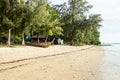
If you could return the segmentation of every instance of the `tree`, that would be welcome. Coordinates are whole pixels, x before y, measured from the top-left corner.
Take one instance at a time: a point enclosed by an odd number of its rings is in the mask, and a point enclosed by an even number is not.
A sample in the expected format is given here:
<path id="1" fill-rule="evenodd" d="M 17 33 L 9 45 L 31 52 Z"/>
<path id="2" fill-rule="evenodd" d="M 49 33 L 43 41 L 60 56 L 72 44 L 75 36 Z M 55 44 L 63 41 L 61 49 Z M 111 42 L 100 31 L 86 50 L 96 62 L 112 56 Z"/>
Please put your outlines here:
<path id="1" fill-rule="evenodd" d="M 83 26 L 80 30 L 76 31 L 78 32 L 76 36 L 76 39 L 74 39 L 78 42 L 81 42 L 81 44 L 100 44 L 99 36 L 100 38 L 99 34 L 100 36 L 98 29 L 101 27 L 99 26 L 103 26 L 99 23 L 101 23 L 102 19 L 100 14 L 93 14 L 95 15 L 92 14 L 88 16 L 90 17 L 86 18 L 86 16 L 82 24 L 84 27 Z"/>
<path id="2" fill-rule="evenodd" d="M 102 25 L 100 24 L 102 21 L 101 15 L 99 14 L 94 14 L 93 16 L 93 14 L 89 16 L 89 20 L 90 26 L 92 33 L 92 38 L 90 43 L 93 44 L 100 44 L 100 39 L 99 41 L 100 33 L 98 30 Z"/>
<path id="3" fill-rule="evenodd" d="M 1 3 L 0 9 L 2 13 L 0 14 L 1 16 L 1 24 L 2 24 L 1 26 L 3 29 L 4 32 L 6 29 L 10 29 L 9 30 L 8 45 L 12 45 L 9 43 L 11 43 L 10 39 L 11 41 L 10 35 L 11 37 L 11 29 L 13 33 L 14 31 L 16 35 L 17 33 L 17 35 L 21 33 L 21 31 L 23 35 L 26 29 L 30 23 L 30 17 L 31 19 L 30 15 L 31 13 L 29 5 L 26 4 L 24 0 L 19 0 L 15 1 L 11 0 L 2 0 Z M 23 40 L 22 44 L 24 45 L 25 44 L 24 41 L 24 34 L 23 36 Z"/>
<path id="4" fill-rule="evenodd" d="M 13 10 L 13 1 L 11 0 L 1 0 L 0 3 L 1 6 L 0 7 L 1 15 L 0 13 L 1 21 L 1 27 L 3 28 L 4 25 L 4 30 L 2 31 L 5 31 L 5 29 L 9 29 L 8 42 L 8 46 L 12 45 L 11 44 L 11 40 L 10 42 L 11 38 L 11 29 L 14 28 L 13 17 L 12 18 L 13 14 L 11 13 L 15 12 Z"/>
<path id="5" fill-rule="evenodd" d="M 38 45 L 39 43 L 39 35 L 43 35 L 43 31 L 44 33 L 43 29 L 48 22 L 49 18 L 49 12 L 47 10 L 47 4 L 48 4 L 45 0 L 44 2 L 41 0 L 36 2 L 31 2 L 35 4 L 35 7 L 33 4 L 33 11 L 32 22 L 31 31 L 32 29 L 31 33 L 32 32 L 36 35 L 38 36 Z"/>
<path id="6" fill-rule="evenodd" d="M 44 34 L 46 37 L 45 43 L 47 40 L 48 36 L 52 36 L 55 35 L 53 36 L 58 35 L 60 36 L 61 35 L 64 35 L 62 34 L 63 30 L 61 27 L 62 23 L 60 23 L 60 19 L 58 15 L 58 14 L 54 8 L 49 5 L 48 4 L 47 8 L 49 12 L 49 17 L 48 22 L 44 28 L 43 30 L 44 30 L 43 36 Z"/>
<path id="7" fill-rule="evenodd" d="M 8 33 L 8 44 L 10 47 L 11 43 L 11 36 L 19 37 L 22 42 L 22 45 L 25 45 L 25 41 L 24 39 L 25 35 L 35 35 L 40 36 L 38 35 L 45 36 L 46 36 L 46 38 L 45 42 L 47 42 L 48 37 L 51 36 L 59 36 L 64 35 L 64 40 L 68 42 L 68 41 L 72 43 L 71 44 L 77 43 L 84 44 L 100 44 L 99 36 L 100 36 L 99 32 L 98 30 L 101 25 L 102 18 L 101 17 L 99 14 L 89 14 L 89 10 L 93 7 L 85 0 L 69 0 L 68 3 L 69 4 L 64 3 L 59 5 L 50 5 L 47 0 L 0 0 L 0 35 L 4 35 L 5 37 Z M 39 36 L 38 38 L 38 45 L 39 43 Z"/>
<path id="8" fill-rule="evenodd" d="M 84 0 L 69 0 L 70 7 L 71 17 L 71 23 L 70 21 L 71 25 L 72 29 L 71 27 L 72 31 L 71 32 L 71 42 L 74 42 L 74 38 L 76 34 L 77 29 L 80 27 L 83 27 L 79 25 L 76 25 L 78 20 L 79 22 L 81 19 L 81 22 L 83 18 L 84 20 L 83 16 L 84 18 L 85 12 L 86 12 L 93 6 L 89 5 L 88 6 L 88 2 Z"/>
<path id="9" fill-rule="evenodd" d="M 92 5 L 89 5 L 87 1 L 85 0 L 69 0 L 68 3 L 70 4 L 66 5 L 65 3 L 61 5 L 55 5 L 55 7 L 59 14 L 61 18 L 61 21 L 65 22 L 64 23 L 64 25 L 62 27 L 64 31 L 63 34 L 64 34 L 64 38 L 66 41 L 70 41 L 72 45 L 73 44 L 75 43 L 86 44 L 92 44 L 90 43 L 94 44 L 95 41 L 99 42 L 99 35 L 98 28 L 99 30 L 98 26 L 99 24 L 99 28 L 101 26 L 100 23 L 102 20 L 100 15 L 97 15 L 95 14 L 93 19 L 93 15 L 89 15 L 89 11 L 92 7 Z M 97 33 L 97 35 L 96 37 L 94 33 Z"/>
<path id="10" fill-rule="evenodd" d="M 28 34 L 30 30 L 30 26 L 32 25 L 33 11 L 34 10 L 30 8 L 32 7 L 24 1 L 22 1 L 19 3 L 19 8 L 20 10 L 19 14 L 20 18 L 21 22 L 20 20 L 19 30 L 21 31 L 22 35 L 22 45 L 25 45 L 25 38 L 24 40 L 25 36 L 25 33 Z"/>
<path id="11" fill-rule="evenodd" d="M 41 2 L 36 6 L 34 7 L 36 7 L 34 11 L 34 13 L 33 24 L 34 24 L 32 28 L 33 32 L 37 34 L 37 35 L 41 35 L 46 36 L 46 38 L 45 42 L 47 42 L 48 35 L 49 36 L 58 35 L 62 35 L 62 31 L 63 31 L 61 27 L 60 28 L 61 23 L 59 22 L 59 18 L 57 13 L 55 9 L 52 7 L 46 2 L 42 3 Z M 38 40 L 38 45 L 39 43 L 39 38 Z"/>

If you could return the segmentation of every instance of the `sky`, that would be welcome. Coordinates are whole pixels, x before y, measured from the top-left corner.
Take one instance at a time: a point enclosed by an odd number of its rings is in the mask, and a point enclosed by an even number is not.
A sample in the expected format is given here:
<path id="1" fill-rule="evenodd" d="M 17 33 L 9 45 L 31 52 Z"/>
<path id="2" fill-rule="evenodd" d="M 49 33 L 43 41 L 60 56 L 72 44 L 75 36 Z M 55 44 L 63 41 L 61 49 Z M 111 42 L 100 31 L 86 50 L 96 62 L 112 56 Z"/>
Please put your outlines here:
<path id="1" fill-rule="evenodd" d="M 120 42 L 120 7 L 119 3 L 120 5 L 120 0 L 114 0 L 116 1 L 112 0 L 108 0 L 110 1 L 104 0 L 86 0 L 90 3 L 89 4 L 93 5 L 93 7 L 90 11 L 91 13 L 96 14 L 101 14 L 102 16 L 103 21 L 102 22 L 101 24 L 103 25 L 100 29 L 100 39 L 103 44 L 103 42 L 106 43 L 116 43 Z M 51 2 L 53 4 L 59 4 L 69 1 L 67 0 L 49 0 L 49 2 Z"/>

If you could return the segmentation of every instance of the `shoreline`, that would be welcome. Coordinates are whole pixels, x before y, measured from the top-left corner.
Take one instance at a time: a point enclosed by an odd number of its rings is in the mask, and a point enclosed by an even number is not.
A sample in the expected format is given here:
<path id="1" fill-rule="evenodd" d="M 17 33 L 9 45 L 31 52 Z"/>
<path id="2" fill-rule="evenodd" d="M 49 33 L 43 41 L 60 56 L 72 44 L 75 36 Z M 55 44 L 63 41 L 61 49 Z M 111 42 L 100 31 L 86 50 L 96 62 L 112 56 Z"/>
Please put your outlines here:
<path id="1" fill-rule="evenodd" d="M 19 54 L 19 58 L 16 56 L 18 58 L 15 58 L 13 57 L 13 60 L 17 59 L 23 59 L 22 58 L 23 54 L 28 56 L 31 57 L 30 53 L 26 53 L 26 50 L 29 48 L 31 52 L 32 51 L 36 50 L 38 54 L 40 49 L 41 53 L 40 54 L 44 57 L 33 58 L 35 59 L 30 59 L 14 62 L 11 63 L 10 61 L 12 60 L 11 58 L 7 59 L 5 64 L 0 64 L 0 79 L 7 80 L 28 80 L 102 80 L 100 79 L 99 68 L 100 62 L 102 57 L 104 53 L 104 50 L 99 46 L 84 46 L 80 47 L 70 46 L 52 46 L 49 48 L 41 48 L 39 49 L 36 47 L 27 47 L 27 49 L 25 49 L 25 53 L 15 53 L 14 54 L 15 57 L 15 55 Z M 5 51 L 12 49 L 12 50 L 17 49 L 15 48 L 6 48 L 7 50 Z M 34 55 L 40 56 L 40 55 L 35 53 L 35 55 L 32 54 L 32 57 L 36 56 Z M 1 61 L 0 59 L 0 63 L 5 62 L 6 61 Z M 18 49 L 17 52 L 19 49 L 23 49 L 24 48 L 16 48 Z M 46 55 L 46 53 L 48 53 L 48 57 L 44 55 Z M 0 51 L 0 55 L 5 53 L 2 53 Z M 61 54 L 61 53 L 65 53 L 66 54 Z M 26 59 L 25 55 L 24 58 Z M 46 49 L 45 51 L 43 50 Z M 51 53 L 53 52 L 54 54 Z M 2 50 L 1 48 L 0 50 Z M 64 52 L 63 50 L 64 48 Z M 4 50 L 2 51 L 4 52 Z M 10 55 L 9 57 L 11 57 Z M 33 49 L 35 50 L 32 50 Z"/>

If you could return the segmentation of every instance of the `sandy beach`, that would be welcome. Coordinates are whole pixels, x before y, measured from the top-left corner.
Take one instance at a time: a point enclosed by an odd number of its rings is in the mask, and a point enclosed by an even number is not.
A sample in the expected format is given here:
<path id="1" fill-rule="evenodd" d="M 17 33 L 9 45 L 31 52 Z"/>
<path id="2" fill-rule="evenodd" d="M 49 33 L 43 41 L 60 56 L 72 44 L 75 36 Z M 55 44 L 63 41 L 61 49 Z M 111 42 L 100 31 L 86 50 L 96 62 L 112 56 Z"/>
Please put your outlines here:
<path id="1" fill-rule="evenodd" d="M 104 50 L 99 46 L 82 46 L 78 47 L 72 46 L 63 46 L 58 45 L 54 46 L 51 46 L 47 48 L 33 47 L 29 46 L 21 47 L 16 47 L 10 48 L 8 47 L 0 48 L 0 80 L 101 80 L 101 76 L 99 73 L 99 68 L 102 56 L 103 56 L 104 52 Z"/>

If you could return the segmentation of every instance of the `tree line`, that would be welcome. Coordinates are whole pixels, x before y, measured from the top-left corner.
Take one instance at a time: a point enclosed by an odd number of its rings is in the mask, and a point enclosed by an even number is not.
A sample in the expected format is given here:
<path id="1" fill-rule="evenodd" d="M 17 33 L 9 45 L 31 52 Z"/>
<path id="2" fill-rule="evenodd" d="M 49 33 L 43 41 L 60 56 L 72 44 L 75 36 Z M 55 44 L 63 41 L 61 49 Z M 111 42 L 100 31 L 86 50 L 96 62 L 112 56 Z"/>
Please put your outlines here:
<path id="1" fill-rule="evenodd" d="M 41 35 L 46 37 L 45 43 L 50 36 L 53 37 L 58 36 L 65 40 L 64 41 L 73 45 L 78 44 L 78 45 L 85 44 L 96 44 L 96 45 L 100 44 L 99 36 L 100 37 L 99 29 L 101 26 L 100 22 L 101 24 L 102 19 L 100 14 L 90 14 L 89 11 L 92 7 L 86 0 L 68 0 L 68 4 L 66 3 L 61 4 L 57 5 L 52 5 L 46 0 L 0 0 L 0 40 L 1 44 L 4 42 L 3 37 L 7 37 L 7 44 L 10 45 L 11 45 L 11 36 L 15 41 L 17 43 L 21 42 L 23 46 L 24 44 L 25 46 L 25 35 L 32 36 L 37 35 L 37 36 Z M 39 44 L 39 39 L 38 42 Z"/>

